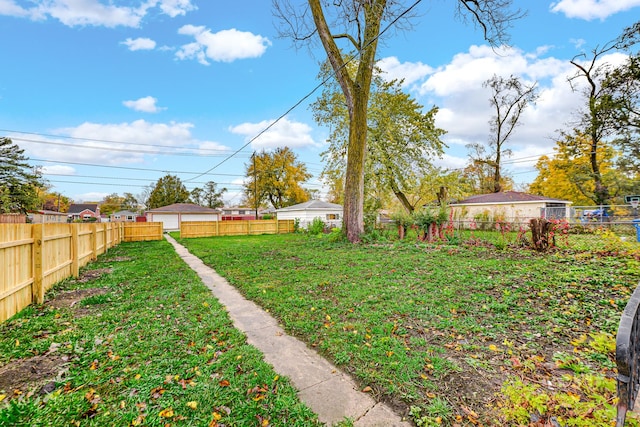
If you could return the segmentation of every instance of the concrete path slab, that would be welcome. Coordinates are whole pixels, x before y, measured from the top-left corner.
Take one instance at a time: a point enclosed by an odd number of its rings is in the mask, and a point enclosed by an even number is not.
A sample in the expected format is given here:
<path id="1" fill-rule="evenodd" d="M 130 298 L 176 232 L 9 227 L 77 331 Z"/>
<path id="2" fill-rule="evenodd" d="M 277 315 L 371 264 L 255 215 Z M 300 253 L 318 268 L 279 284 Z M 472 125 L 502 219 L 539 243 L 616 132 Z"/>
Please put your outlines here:
<path id="1" fill-rule="evenodd" d="M 254 303 L 246 299 L 222 277 L 169 236 L 165 236 L 180 256 L 200 277 L 205 284 L 225 307 L 236 328 L 244 332 L 249 343 L 259 349 L 264 355 L 265 361 L 273 366 L 278 374 L 288 377 L 298 390 L 300 399 L 318 415 L 320 421 L 330 426 L 348 418 L 352 420 L 357 427 L 410 427 L 412 424 L 404 420 L 387 405 L 375 401 L 369 394 L 359 391 L 354 381 L 344 373 L 302 342 L 286 334 L 274 318 Z"/>

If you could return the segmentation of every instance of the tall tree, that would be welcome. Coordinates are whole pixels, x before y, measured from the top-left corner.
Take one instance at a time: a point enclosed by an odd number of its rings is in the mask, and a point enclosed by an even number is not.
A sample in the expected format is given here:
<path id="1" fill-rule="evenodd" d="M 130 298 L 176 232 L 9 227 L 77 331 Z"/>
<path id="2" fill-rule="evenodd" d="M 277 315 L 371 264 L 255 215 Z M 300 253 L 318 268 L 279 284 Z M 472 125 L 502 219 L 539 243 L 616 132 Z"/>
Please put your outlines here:
<path id="1" fill-rule="evenodd" d="M 201 206 L 203 206 L 203 189 L 199 187 L 195 187 L 190 193 L 190 200 L 195 204 Z"/>
<path id="2" fill-rule="evenodd" d="M 245 197 L 245 204 L 254 207 L 261 206 L 265 203 L 269 203 L 273 208 L 277 209 L 309 200 L 309 193 L 299 185 L 308 180 L 312 175 L 308 173 L 306 167 L 289 148 L 278 148 L 271 153 L 266 151 L 254 154 L 251 162 L 246 166 Z"/>
<path id="3" fill-rule="evenodd" d="M 216 182 L 210 181 L 205 184 L 205 186 L 202 197 L 205 206 L 211 208 L 219 208 L 224 206 L 224 202 L 221 196 L 228 190 L 225 188 L 221 188 L 218 192 Z"/>
<path id="4" fill-rule="evenodd" d="M 396 23 L 408 18 L 412 7 L 407 8 L 402 0 L 349 0 L 333 2 L 324 2 L 320 0 L 308 0 L 302 9 L 297 9 L 287 0 L 273 0 L 276 15 L 280 17 L 287 29 L 282 32 L 282 36 L 291 36 L 296 43 L 319 39 L 321 43 L 345 97 L 349 118 L 349 133 L 346 163 L 344 209 L 344 226 L 349 242 L 359 242 L 364 229 L 364 180 L 369 98 L 376 53 L 383 22 Z M 507 13 L 513 0 L 456 0 L 457 12 L 467 14 L 483 28 L 485 39 L 492 44 L 497 44 L 505 39 L 505 29 L 512 20 L 519 16 L 519 11 L 513 14 Z M 352 75 L 346 66 L 348 60 L 343 57 L 338 41 L 346 41 L 354 51 L 358 61 L 357 72 Z M 314 20 L 311 24 L 308 20 L 309 16 Z"/>
<path id="5" fill-rule="evenodd" d="M 608 141 L 615 136 L 617 127 L 614 102 L 610 94 L 603 85 L 603 79 L 610 69 L 610 64 L 600 62 L 601 57 L 615 49 L 615 44 L 610 43 L 601 48 L 597 47 L 592 50 L 590 59 L 584 54 L 577 55 L 569 62 L 576 67 L 577 71 L 569 80 L 573 87 L 576 81 L 586 83 L 583 93 L 585 101 L 585 105 L 579 113 L 578 119 L 571 132 L 563 132 L 563 136 L 569 142 L 581 143 L 586 135 L 589 146 L 589 175 L 594 184 L 593 199 L 596 205 L 608 205 L 612 196 L 610 190 L 603 179 L 602 166 L 598 154 L 602 146 L 610 145 Z"/>
<path id="6" fill-rule="evenodd" d="M 104 214 L 108 216 L 117 211 L 122 210 L 122 206 L 124 201 L 124 198 L 120 196 L 116 193 L 112 193 L 104 198 L 104 200 L 100 204 L 100 210 L 101 214 Z"/>
<path id="7" fill-rule="evenodd" d="M 466 144 L 466 147 L 469 151 L 469 164 L 465 167 L 464 172 L 465 176 L 473 186 L 473 193 L 478 194 L 486 194 L 495 192 L 495 162 L 491 160 L 491 156 L 487 153 L 487 149 L 485 145 L 476 143 Z M 513 187 L 513 179 L 500 171 L 499 184 L 501 191 L 511 190 Z"/>
<path id="8" fill-rule="evenodd" d="M 523 84 L 520 79 L 512 75 L 508 78 L 494 75 L 482 85 L 491 89 L 490 104 L 495 113 L 489 121 L 491 133 L 488 146 L 491 150 L 487 158 L 477 160 L 488 164 L 493 170 L 493 193 L 502 191 L 501 179 L 502 157 L 511 155 L 511 150 L 505 147 L 507 142 L 519 124 L 520 117 L 525 108 L 537 99 L 536 83 L 529 85 Z"/>
<path id="9" fill-rule="evenodd" d="M 123 198 L 121 208 L 125 210 L 128 210 L 132 212 L 137 212 L 139 209 L 139 204 L 137 198 L 132 193 L 126 192 L 125 191 Z"/>
<path id="10" fill-rule="evenodd" d="M 39 174 L 32 166 L 28 164 L 28 159 L 24 154 L 24 150 L 17 145 L 13 143 L 11 139 L 4 137 L 0 137 L 0 213 L 25 213 L 30 210 L 40 208 L 41 204 L 39 196 L 39 189 L 44 187 L 44 183 Z"/>
<path id="11" fill-rule="evenodd" d="M 638 47 L 640 40 L 640 21 L 626 29 L 616 42 L 616 47 L 630 52 L 629 58 L 621 65 L 610 70 L 606 75 L 602 85 L 604 91 L 611 99 L 611 104 L 614 118 L 613 123 L 616 128 L 617 134 L 614 144 L 621 152 L 617 163 L 622 172 L 640 174 L 640 51 L 633 52 L 633 49 Z"/>
<path id="12" fill-rule="evenodd" d="M 570 137 L 557 141 L 553 157 L 542 156 L 537 163 L 538 175 L 531 184 L 529 189 L 532 193 L 554 198 L 569 200 L 580 206 L 600 205 L 600 199 L 597 193 L 597 186 L 591 170 L 592 158 L 592 143 L 589 135 L 582 135 L 575 138 Z M 622 196 L 625 190 L 633 185 L 633 181 L 623 175 L 618 173 L 614 167 L 614 160 L 616 153 L 610 145 L 600 145 L 596 154 L 597 160 L 600 170 L 601 185 L 605 185 L 609 191 L 611 200 L 622 202 Z"/>
<path id="13" fill-rule="evenodd" d="M 425 113 L 422 106 L 409 95 L 401 90 L 402 80 L 384 81 L 380 71 L 375 69 L 368 109 L 367 152 L 365 160 L 365 194 L 372 194 L 372 187 L 376 185 L 378 193 L 382 191 L 392 192 L 406 211 L 412 212 L 421 199 L 419 192 L 420 180 L 430 165 L 431 159 L 442 154 L 444 145 L 440 138 L 445 132 L 435 126 L 435 116 L 438 110 L 435 106 Z M 342 180 L 346 173 L 346 154 L 349 135 L 349 118 L 346 108 L 345 97 L 336 83 L 327 83 L 321 96 L 312 106 L 314 117 L 319 124 L 328 125 L 332 131 L 329 137 L 330 145 L 323 155 L 326 162 L 322 177 L 338 177 Z"/>
<path id="14" fill-rule="evenodd" d="M 180 179 L 174 175 L 168 174 L 157 181 L 149 196 L 147 204 L 147 209 L 152 209 L 178 203 L 185 203 L 189 201 L 189 193 L 188 191 Z"/>

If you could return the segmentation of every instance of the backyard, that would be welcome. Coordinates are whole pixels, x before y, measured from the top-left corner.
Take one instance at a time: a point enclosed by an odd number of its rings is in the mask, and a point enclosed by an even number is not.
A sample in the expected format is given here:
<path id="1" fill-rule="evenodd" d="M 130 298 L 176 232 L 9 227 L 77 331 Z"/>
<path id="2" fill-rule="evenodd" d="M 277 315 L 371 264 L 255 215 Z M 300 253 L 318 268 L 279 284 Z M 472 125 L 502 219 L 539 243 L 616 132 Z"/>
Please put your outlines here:
<path id="1" fill-rule="evenodd" d="M 417 425 L 605 426 L 615 418 L 615 335 L 621 312 L 640 278 L 637 244 L 601 238 L 602 246 L 585 250 L 565 249 L 542 253 L 514 245 L 504 233 L 437 243 L 377 239 L 358 246 L 343 242 L 333 234 L 313 236 L 303 234 L 176 239 L 245 294 L 278 318 L 284 328 L 351 374 L 365 391 L 386 402 Z M 317 425 L 317 418 L 298 400 L 294 389 L 261 360 L 260 354 L 233 328 L 223 309 L 165 241 L 121 244 L 86 268 L 79 279 L 64 281 L 47 294 L 45 304 L 30 307 L 0 326 L 0 425 L 201 425 L 218 426 Z M 629 415 L 627 425 L 640 425 Z"/>

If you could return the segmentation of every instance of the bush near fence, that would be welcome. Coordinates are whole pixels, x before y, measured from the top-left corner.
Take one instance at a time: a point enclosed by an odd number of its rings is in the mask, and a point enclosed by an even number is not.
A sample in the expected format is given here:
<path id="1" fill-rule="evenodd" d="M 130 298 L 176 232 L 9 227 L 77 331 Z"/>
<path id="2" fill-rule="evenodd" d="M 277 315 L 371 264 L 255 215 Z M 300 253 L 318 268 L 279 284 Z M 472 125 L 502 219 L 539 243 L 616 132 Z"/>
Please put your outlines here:
<path id="1" fill-rule="evenodd" d="M 180 238 L 186 238 L 224 236 L 251 235 L 294 233 L 294 220 L 231 220 L 229 221 L 186 221 L 180 223 Z"/>
<path id="2" fill-rule="evenodd" d="M 77 277 L 80 269 L 112 247 L 124 241 L 155 240 L 162 239 L 162 223 L 72 223 L 68 224 L 58 223 L 46 223 L 42 224 L 0 224 L 0 322 L 5 321 L 32 303 L 42 303 L 46 291 L 52 288 L 56 283 L 69 277 Z"/>

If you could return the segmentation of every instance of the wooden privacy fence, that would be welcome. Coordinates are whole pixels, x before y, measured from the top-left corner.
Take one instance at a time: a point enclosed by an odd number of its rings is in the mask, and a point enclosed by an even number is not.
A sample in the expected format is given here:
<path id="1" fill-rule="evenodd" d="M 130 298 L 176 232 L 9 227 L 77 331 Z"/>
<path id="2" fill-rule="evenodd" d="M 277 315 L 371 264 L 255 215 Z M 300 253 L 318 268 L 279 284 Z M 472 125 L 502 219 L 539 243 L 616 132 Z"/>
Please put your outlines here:
<path id="1" fill-rule="evenodd" d="M 195 221 L 180 222 L 180 238 L 186 238 L 220 236 L 245 235 L 274 234 L 294 233 L 294 220 L 234 220 L 230 221 L 206 221 L 201 222 Z"/>
<path id="2" fill-rule="evenodd" d="M 0 322 L 4 321 L 32 303 L 43 303 L 45 293 L 56 283 L 68 277 L 77 277 L 81 268 L 114 246 L 124 241 L 151 240 L 152 232 L 155 231 L 155 240 L 162 240 L 162 223 L 140 223 L 142 231 L 121 223 L 73 223 L 69 224 L 51 223 L 42 224 L 0 224 Z"/>

